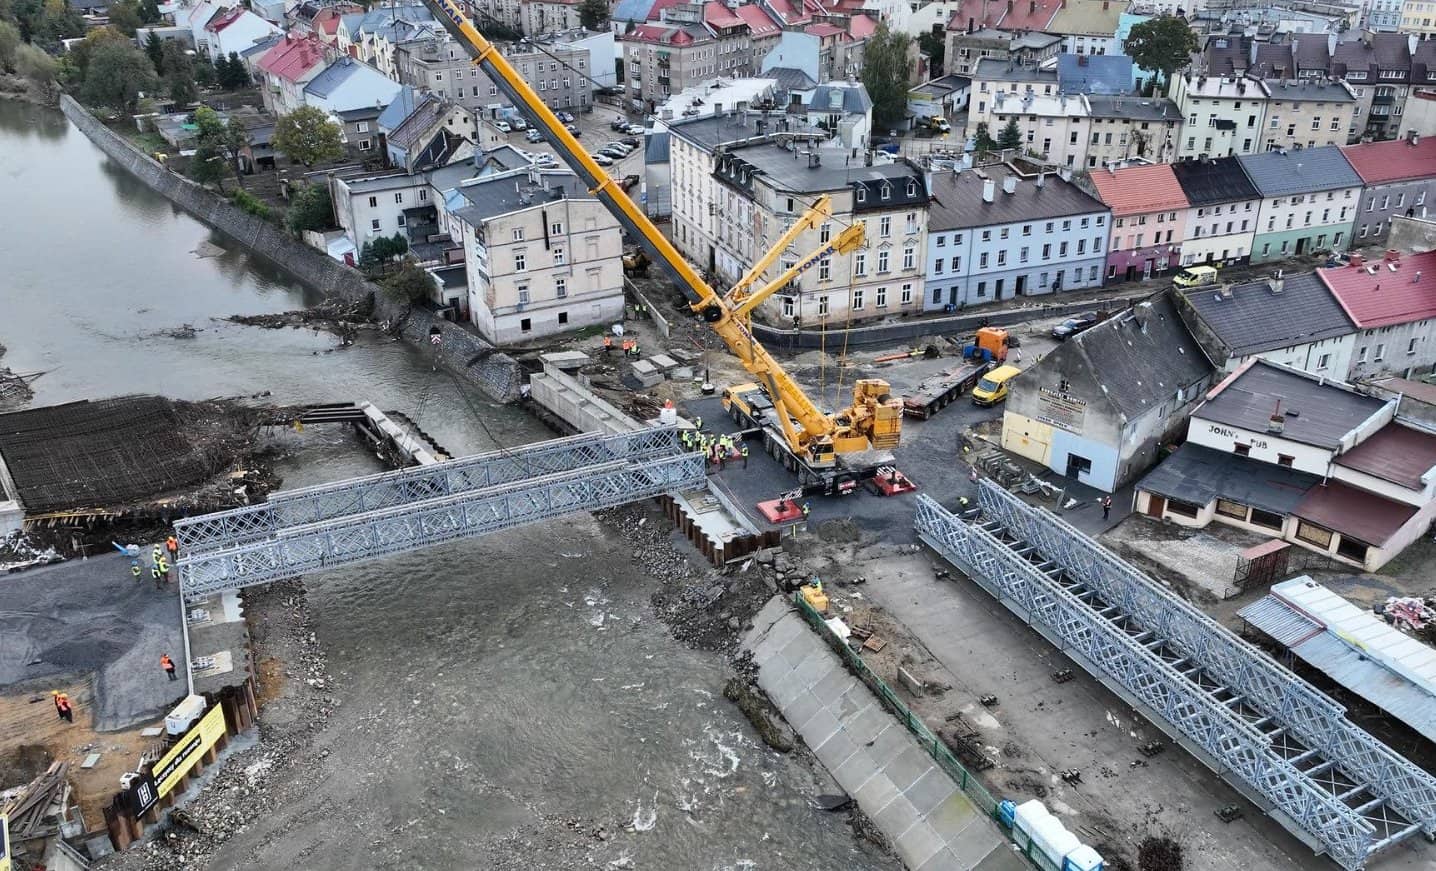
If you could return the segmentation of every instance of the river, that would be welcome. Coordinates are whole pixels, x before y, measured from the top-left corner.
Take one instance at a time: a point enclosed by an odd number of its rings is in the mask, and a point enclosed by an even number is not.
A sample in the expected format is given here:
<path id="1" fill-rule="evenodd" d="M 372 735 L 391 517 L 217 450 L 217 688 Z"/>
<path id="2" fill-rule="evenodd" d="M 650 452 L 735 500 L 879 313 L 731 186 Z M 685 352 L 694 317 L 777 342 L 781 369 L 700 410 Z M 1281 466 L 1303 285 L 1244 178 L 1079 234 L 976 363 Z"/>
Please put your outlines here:
<path id="1" fill-rule="evenodd" d="M 275 812 L 223 848 L 211 867 L 422 868 L 557 867 L 558 854 L 549 852 L 554 819 L 573 818 L 606 824 L 614 835 L 586 850 L 581 866 L 664 869 L 890 869 L 898 865 L 857 845 L 841 816 L 814 811 L 807 800 L 822 787 L 803 761 L 769 752 L 720 693 L 728 670 L 719 657 L 690 650 L 671 639 L 649 605 L 653 581 L 632 563 L 627 544 L 592 518 L 581 517 L 307 578 L 310 607 L 343 703 L 314 741 L 323 752 L 322 777 L 277 788 Z M 123 173 L 57 113 L 0 100 L 0 341 L 15 372 L 37 372 L 35 405 L 132 393 L 159 393 L 186 400 L 271 392 L 273 401 L 305 403 L 367 399 L 383 408 L 404 411 L 456 454 L 547 437 L 533 420 L 432 369 L 420 351 L 367 333 L 344 351 L 327 332 L 247 329 L 215 318 L 292 309 L 313 301 L 301 287 L 260 264 Z M 312 426 L 303 436 L 288 436 L 291 452 L 278 469 L 290 488 L 376 471 L 375 461 L 346 433 Z M 163 332 L 188 322 L 201 330 L 194 339 L 168 338 Z"/>

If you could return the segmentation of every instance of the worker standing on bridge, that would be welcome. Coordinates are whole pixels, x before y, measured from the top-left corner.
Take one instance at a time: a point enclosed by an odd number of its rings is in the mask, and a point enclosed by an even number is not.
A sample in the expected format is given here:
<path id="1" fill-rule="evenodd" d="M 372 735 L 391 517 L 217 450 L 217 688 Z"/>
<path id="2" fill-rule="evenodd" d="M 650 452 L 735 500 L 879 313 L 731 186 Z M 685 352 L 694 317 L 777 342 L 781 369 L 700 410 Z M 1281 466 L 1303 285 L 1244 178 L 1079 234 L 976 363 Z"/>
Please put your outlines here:
<path id="1" fill-rule="evenodd" d="M 178 542 L 175 535 L 171 534 L 166 538 L 165 546 L 171 560 L 177 560 Z"/>
<path id="2" fill-rule="evenodd" d="M 163 653 L 160 659 L 161 668 L 166 672 L 170 681 L 177 681 L 176 668 L 175 664 L 167 653 Z"/>

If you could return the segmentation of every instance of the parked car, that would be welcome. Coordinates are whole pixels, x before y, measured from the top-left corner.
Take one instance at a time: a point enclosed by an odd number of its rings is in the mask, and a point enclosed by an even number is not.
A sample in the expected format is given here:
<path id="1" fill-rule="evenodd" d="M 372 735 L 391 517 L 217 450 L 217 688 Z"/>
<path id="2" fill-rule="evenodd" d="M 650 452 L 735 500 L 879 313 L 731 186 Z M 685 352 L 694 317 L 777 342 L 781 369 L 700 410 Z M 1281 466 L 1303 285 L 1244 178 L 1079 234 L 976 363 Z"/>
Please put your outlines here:
<path id="1" fill-rule="evenodd" d="M 622 160 L 627 155 L 622 150 L 610 146 L 609 148 L 600 149 L 597 153 L 608 157 L 616 161 Z"/>
<path id="2" fill-rule="evenodd" d="M 591 155 L 592 159 L 601 166 L 610 166 L 614 164 L 614 159 L 601 153 Z"/>
<path id="3" fill-rule="evenodd" d="M 623 144 L 636 148 L 641 144 L 640 140 L 634 136 L 628 136 L 620 140 Z"/>
<path id="4" fill-rule="evenodd" d="M 620 131 L 632 136 L 638 136 L 644 134 L 645 129 L 642 125 L 636 124 L 629 124 Z"/>
<path id="5" fill-rule="evenodd" d="M 543 137 L 541 133 L 536 129 L 530 129 L 526 132 L 525 137 L 528 142 L 535 143 L 542 141 Z"/>
<path id="6" fill-rule="evenodd" d="M 610 143 L 605 147 L 608 149 L 615 150 L 620 152 L 625 156 L 633 151 L 633 147 L 626 145 L 621 142 L 616 141 Z"/>
<path id="7" fill-rule="evenodd" d="M 529 128 L 528 122 L 520 116 L 514 115 L 507 119 L 510 126 L 519 131 L 523 131 Z"/>
<path id="8" fill-rule="evenodd" d="M 493 122 L 493 126 L 501 132 L 507 134 L 512 131 L 512 128 L 507 121 L 498 120 Z"/>
<path id="9" fill-rule="evenodd" d="M 610 128 L 615 131 L 623 130 L 630 124 L 624 117 L 617 117 L 610 122 Z"/>
<path id="10" fill-rule="evenodd" d="M 1099 322 L 1100 318 L 1093 312 L 1066 319 L 1051 330 L 1051 337 L 1061 342 L 1090 328 Z"/>
<path id="11" fill-rule="evenodd" d="M 1173 284 L 1178 287 L 1188 288 L 1217 284 L 1218 270 L 1212 266 L 1202 265 L 1196 265 L 1183 268 L 1173 277 Z"/>
<path id="12" fill-rule="evenodd" d="M 558 120 L 566 124 L 568 123 L 572 123 L 576 120 L 572 114 L 565 111 L 560 111 L 555 114 Z"/>
<path id="13" fill-rule="evenodd" d="M 540 152 L 532 156 L 532 162 L 539 166 L 552 166 L 556 164 L 556 158 L 552 154 L 545 152 Z"/>
<path id="14" fill-rule="evenodd" d="M 580 138 L 582 134 L 580 129 L 575 124 L 568 124 L 564 126 L 570 134 L 576 138 Z"/>

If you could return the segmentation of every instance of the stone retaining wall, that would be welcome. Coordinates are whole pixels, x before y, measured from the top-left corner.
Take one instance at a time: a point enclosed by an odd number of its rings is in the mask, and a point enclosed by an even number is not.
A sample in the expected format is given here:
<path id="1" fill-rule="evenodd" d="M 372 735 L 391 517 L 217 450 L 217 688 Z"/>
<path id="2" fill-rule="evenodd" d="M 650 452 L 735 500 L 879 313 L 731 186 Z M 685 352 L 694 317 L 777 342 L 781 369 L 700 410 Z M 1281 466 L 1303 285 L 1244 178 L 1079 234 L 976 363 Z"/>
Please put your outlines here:
<path id="1" fill-rule="evenodd" d="M 388 299 L 359 272 L 298 241 L 275 224 L 242 211 L 227 200 L 168 169 L 103 124 L 68 95 L 61 96 L 61 108 L 66 117 L 104 153 L 140 181 L 204 223 L 314 290 L 350 301 L 374 296 L 377 316 L 402 322 L 401 335 L 409 342 L 430 349 L 430 328 L 438 324 L 443 336 L 442 344 L 433 350 L 441 362 L 471 379 L 487 394 L 503 402 L 517 399 L 524 375 L 518 363 L 462 325 L 443 320 L 422 309 L 412 309 L 405 317 L 405 306 Z"/>

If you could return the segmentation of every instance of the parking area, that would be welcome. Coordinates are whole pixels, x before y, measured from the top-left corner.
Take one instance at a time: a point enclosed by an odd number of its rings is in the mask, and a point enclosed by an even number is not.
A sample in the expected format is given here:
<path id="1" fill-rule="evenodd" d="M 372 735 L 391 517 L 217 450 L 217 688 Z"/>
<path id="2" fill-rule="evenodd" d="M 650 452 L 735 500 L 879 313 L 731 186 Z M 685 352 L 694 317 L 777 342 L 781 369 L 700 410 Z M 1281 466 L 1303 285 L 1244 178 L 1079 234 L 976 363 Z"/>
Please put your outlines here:
<path id="1" fill-rule="evenodd" d="M 613 177 L 621 180 L 628 175 L 643 175 L 643 135 L 618 132 L 611 128 L 610 123 L 621 117 L 630 120 L 610 106 L 597 106 L 587 113 L 569 112 L 574 118 L 572 125 L 577 128 L 579 141 L 588 153 L 594 154 L 609 146 L 627 139 L 636 141 L 638 145 L 628 155 L 603 168 Z M 526 152 L 554 154 L 557 161 L 556 166 L 562 163 L 552 145 L 544 139 L 534 142 L 529 139 L 526 131 L 515 130 L 507 134 L 507 143 Z"/>

